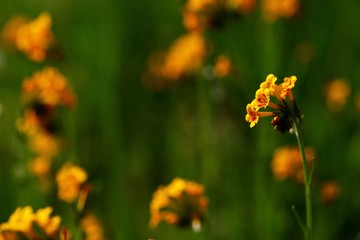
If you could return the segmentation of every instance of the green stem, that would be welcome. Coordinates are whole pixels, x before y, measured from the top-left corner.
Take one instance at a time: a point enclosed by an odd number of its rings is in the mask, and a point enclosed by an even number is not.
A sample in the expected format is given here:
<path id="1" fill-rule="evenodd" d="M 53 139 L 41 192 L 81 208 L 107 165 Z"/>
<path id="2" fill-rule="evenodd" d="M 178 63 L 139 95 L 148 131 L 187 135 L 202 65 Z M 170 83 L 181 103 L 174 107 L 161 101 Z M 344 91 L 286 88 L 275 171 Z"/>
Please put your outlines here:
<path id="1" fill-rule="evenodd" d="M 293 126 L 294 132 L 296 136 L 298 144 L 302 158 L 302 161 L 304 173 L 305 190 L 306 212 L 306 226 L 305 239 L 307 240 L 311 240 L 312 238 L 312 212 L 311 191 L 311 173 L 309 170 L 305 152 L 305 147 L 303 141 L 303 139 L 300 127 L 300 122 L 298 118 L 293 119 Z"/>

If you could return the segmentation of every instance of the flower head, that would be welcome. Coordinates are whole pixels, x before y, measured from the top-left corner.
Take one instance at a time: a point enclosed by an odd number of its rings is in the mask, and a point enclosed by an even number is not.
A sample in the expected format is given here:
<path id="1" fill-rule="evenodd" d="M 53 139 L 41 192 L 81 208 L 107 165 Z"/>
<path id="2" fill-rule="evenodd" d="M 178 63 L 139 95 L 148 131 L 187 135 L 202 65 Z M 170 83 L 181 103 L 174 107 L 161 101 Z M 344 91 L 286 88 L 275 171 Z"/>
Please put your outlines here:
<path id="1" fill-rule="evenodd" d="M 22 87 L 22 96 L 25 102 L 29 103 L 34 102 L 41 103 L 44 107 L 48 106 L 52 107 L 57 106 L 73 106 L 75 102 L 75 97 L 67 82 L 66 78 L 56 69 L 51 67 L 47 67 L 41 71 L 37 72 L 30 77 L 24 80 Z"/>
<path id="2" fill-rule="evenodd" d="M 272 170 L 275 178 L 281 181 L 290 178 L 302 183 L 304 182 L 304 175 L 302 165 L 302 161 L 300 152 L 298 148 L 290 146 L 287 146 L 276 149 L 273 156 L 272 165 Z M 305 150 L 306 157 L 308 164 L 311 164 L 315 157 L 315 152 L 313 148 L 307 147 Z"/>
<path id="3" fill-rule="evenodd" d="M 334 112 L 338 112 L 342 110 L 344 107 L 347 101 L 347 99 L 350 93 L 350 88 L 348 84 L 345 79 L 335 79 L 328 83 L 327 87 L 326 88 L 326 102 L 329 109 Z"/>
<path id="4" fill-rule="evenodd" d="M 322 182 L 320 190 L 322 201 L 325 203 L 331 203 L 338 199 L 341 193 L 341 190 L 339 184 L 335 181 L 327 181 L 323 183 Z"/>
<path id="5" fill-rule="evenodd" d="M 88 240 L 105 240 L 104 231 L 104 230 L 99 221 L 93 214 L 87 214 L 81 219 L 81 223 L 80 223 L 82 231 L 85 233 L 85 239 Z"/>
<path id="6" fill-rule="evenodd" d="M 71 163 L 67 163 L 62 166 L 62 167 L 58 172 L 56 176 L 56 180 L 58 187 L 58 198 L 64 201 L 69 203 L 74 201 L 77 197 L 78 198 L 81 191 L 81 188 L 83 184 L 87 180 L 88 176 L 85 170 L 78 166 L 74 165 Z"/>
<path id="7" fill-rule="evenodd" d="M 15 40 L 15 44 L 18 49 L 23 52 L 31 59 L 34 61 L 39 62 L 44 60 L 46 56 L 47 51 L 53 42 L 53 35 L 51 31 L 51 27 L 52 21 L 50 14 L 46 12 L 39 15 L 35 20 L 22 24 L 17 28 Z"/>
<path id="8" fill-rule="evenodd" d="M 258 119 L 261 117 L 270 116 L 274 116 L 273 120 L 272 122 L 276 129 L 283 133 L 291 130 L 294 119 L 300 122 L 301 118 L 301 114 L 298 109 L 293 97 L 292 89 L 295 85 L 297 78 L 294 76 L 288 77 L 284 79 L 284 82 L 278 85 L 275 83 L 277 79 L 273 74 L 269 74 L 266 78 L 266 80 L 260 84 L 260 88 L 256 91 L 254 100 L 249 104 L 247 104 L 246 109 L 247 113 L 245 118 L 247 122 L 249 122 L 251 127 L 258 123 Z M 264 112 L 258 110 L 269 107 L 273 109 L 270 111 Z M 273 96 L 277 99 L 279 103 L 277 104 L 271 101 L 271 96 Z"/>
<path id="9" fill-rule="evenodd" d="M 17 208 L 14 213 L 10 216 L 8 221 L 0 225 L 0 233 L 20 233 L 25 236 L 29 239 L 40 239 L 40 238 L 34 228 L 34 223 L 43 231 L 45 235 L 51 239 L 58 233 L 61 220 L 60 216 L 49 217 L 52 212 L 52 207 L 47 207 L 42 209 L 38 209 L 37 212 L 34 212 L 32 207 L 28 206 Z M 11 234 L 11 237 L 16 235 Z M 14 239 L 10 238 L 8 239 Z"/>
<path id="10" fill-rule="evenodd" d="M 225 77 L 229 75 L 232 69 L 232 64 L 230 60 L 227 56 L 223 55 L 220 55 L 216 60 L 214 68 L 215 77 L 216 76 L 220 78 L 221 78 Z"/>
<path id="11" fill-rule="evenodd" d="M 204 189 L 202 185 L 195 182 L 187 181 L 180 178 L 175 178 L 168 186 L 162 186 L 153 194 L 153 198 L 150 204 L 150 211 L 151 215 L 150 226 L 155 227 L 162 221 L 179 226 L 192 226 L 194 230 L 198 230 L 204 217 L 208 201 L 204 194 Z"/>
<path id="12" fill-rule="evenodd" d="M 264 0 L 262 3 L 262 7 L 264 18 L 269 22 L 273 22 L 277 20 L 279 18 L 288 18 L 294 16 L 298 11 L 300 7 L 300 4 L 298 0 Z"/>

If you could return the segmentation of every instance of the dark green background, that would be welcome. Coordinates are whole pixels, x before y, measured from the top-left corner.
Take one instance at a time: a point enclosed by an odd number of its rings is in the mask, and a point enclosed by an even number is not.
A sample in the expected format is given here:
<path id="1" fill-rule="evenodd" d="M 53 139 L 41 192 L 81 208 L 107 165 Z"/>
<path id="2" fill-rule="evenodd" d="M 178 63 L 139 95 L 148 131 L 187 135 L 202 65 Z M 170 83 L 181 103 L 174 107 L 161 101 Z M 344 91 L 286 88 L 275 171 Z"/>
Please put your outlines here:
<path id="1" fill-rule="evenodd" d="M 17 206 L 32 205 L 35 209 L 49 205 L 53 206 L 56 213 L 70 216 L 63 220 L 71 219 L 68 207 L 55 199 L 55 193 L 43 194 L 37 190 L 36 180 L 26 173 L 26 148 L 15 128 L 15 121 L 21 112 L 20 101 L 21 84 L 24 78 L 48 65 L 58 67 L 68 79 L 77 95 L 78 105 L 65 113 L 66 135 L 70 143 L 57 161 L 74 160 L 88 171 L 95 190 L 90 196 L 87 207 L 97 213 L 104 225 L 109 239 L 188 239 L 302 239 L 302 234 L 291 211 L 291 204 L 295 205 L 302 217 L 304 210 L 303 186 L 290 180 L 278 183 L 272 175 L 270 166 L 273 152 L 277 147 L 296 144 L 296 137 L 275 132 L 267 119 L 262 119 L 252 130 L 244 120 L 246 104 L 251 101 L 258 86 L 270 72 L 280 80 L 294 74 L 299 78 L 293 92 L 303 114 L 305 143 L 315 148 L 317 156 L 313 184 L 313 200 L 315 239 L 360 239 L 360 147 L 359 112 L 355 112 L 355 98 L 360 86 L 360 2 L 355 0 L 301 1 L 301 11 L 295 18 L 268 24 L 262 19 L 259 2 L 255 12 L 241 18 L 228 19 L 222 28 L 210 30 L 204 35 L 214 46 L 207 59 L 209 65 L 216 55 L 223 53 L 230 57 L 239 74 L 222 80 L 208 81 L 200 76 L 159 92 L 148 89 L 141 81 L 146 68 L 148 56 L 154 51 L 167 48 L 177 38 L 186 33 L 181 24 L 181 1 L 128 1 L 106 0 L 99 1 L 47 0 L 0 0 L 0 27 L 15 13 L 35 18 L 41 11 L 49 11 L 53 18 L 53 31 L 64 55 L 64 60 L 60 62 L 33 63 L 20 53 L 9 53 L 1 48 L 0 63 L 0 100 L 2 107 L 0 118 L 0 219 L 4 223 Z M 201 182 L 205 187 L 210 203 L 206 222 L 202 234 L 161 224 L 154 230 L 148 229 L 149 205 L 153 193 L 160 184 L 168 184 L 175 176 Z M 325 88 L 328 81 L 338 77 L 346 78 L 352 90 L 344 110 L 339 113 L 330 112 L 325 103 Z M 326 180 L 336 180 L 341 187 L 341 196 L 334 204 L 326 205 L 320 201 L 319 185 Z M 311 47 L 313 56 L 309 62 L 300 60 L 298 46 L 303 43 Z M 224 97 L 218 98 L 213 93 L 221 89 Z"/>

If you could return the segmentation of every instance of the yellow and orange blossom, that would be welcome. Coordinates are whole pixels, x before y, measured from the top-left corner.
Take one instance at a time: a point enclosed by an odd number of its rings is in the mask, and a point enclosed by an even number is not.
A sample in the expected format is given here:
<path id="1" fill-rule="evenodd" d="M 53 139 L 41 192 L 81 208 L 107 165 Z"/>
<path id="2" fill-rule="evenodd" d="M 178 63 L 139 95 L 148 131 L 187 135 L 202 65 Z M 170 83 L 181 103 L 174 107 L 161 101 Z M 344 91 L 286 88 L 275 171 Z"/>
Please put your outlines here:
<path id="1" fill-rule="evenodd" d="M 8 221 L 0 225 L 0 232 L 18 232 L 24 234 L 27 238 L 32 239 L 39 239 L 39 238 L 33 228 L 33 225 L 36 224 L 41 228 L 48 237 L 54 237 L 58 233 L 61 220 L 60 216 L 49 217 L 52 212 L 52 207 L 47 207 L 42 209 L 38 209 L 37 212 L 33 212 L 32 207 L 28 206 L 20 207 L 16 209 L 14 213 L 10 216 Z"/>
<path id="2" fill-rule="evenodd" d="M 274 153 L 272 164 L 272 170 L 275 178 L 281 181 L 289 178 L 294 179 L 301 183 L 304 182 L 304 176 L 302 164 L 301 154 L 298 148 L 290 146 L 286 146 L 277 149 Z M 313 148 L 307 147 L 305 150 L 306 158 L 309 165 L 311 164 L 315 157 L 315 152 Z"/>
<path id="3" fill-rule="evenodd" d="M 170 224 L 181 226 L 187 226 L 192 225 L 194 230 L 199 230 L 201 221 L 203 220 L 207 205 L 208 205 L 208 200 L 204 195 L 204 187 L 200 184 L 179 178 L 175 178 L 168 186 L 160 186 L 157 191 L 153 194 L 153 198 L 150 204 L 150 210 L 151 216 L 150 223 L 150 227 L 155 228 L 162 220 Z"/>
<path id="4" fill-rule="evenodd" d="M 104 230 L 99 221 L 93 214 L 86 214 L 81 220 L 81 228 L 82 230 L 85 234 L 85 240 L 105 240 L 104 231 Z"/>
<path id="5" fill-rule="evenodd" d="M 22 87 L 22 96 L 25 102 L 37 101 L 43 104 L 51 106 L 63 105 L 64 106 L 73 106 L 75 103 L 75 97 L 67 82 L 67 79 L 56 69 L 51 67 L 47 67 L 41 71 L 35 73 L 30 77 L 24 80 Z"/>
<path id="6" fill-rule="evenodd" d="M 58 172 L 56 176 L 56 180 L 58 187 L 58 198 L 64 201 L 69 203 L 74 201 L 79 195 L 83 184 L 87 180 L 88 176 L 85 170 L 78 166 L 74 165 L 71 163 L 65 163 Z"/>
<path id="7" fill-rule="evenodd" d="M 15 44 L 18 49 L 26 54 L 28 58 L 34 61 L 38 62 L 43 61 L 46 57 L 46 53 L 48 49 L 49 49 L 53 42 L 53 35 L 51 31 L 51 27 L 52 21 L 50 14 L 46 12 L 42 13 L 34 20 L 21 25 L 17 30 L 16 35 Z"/>
<path id="8" fill-rule="evenodd" d="M 299 11 L 300 5 L 299 0 L 263 0 L 262 5 L 263 17 L 264 15 L 265 20 L 269 22 L 273 22 L 275 21 L 279 18 L 288 18 L 293 16 Z"/>

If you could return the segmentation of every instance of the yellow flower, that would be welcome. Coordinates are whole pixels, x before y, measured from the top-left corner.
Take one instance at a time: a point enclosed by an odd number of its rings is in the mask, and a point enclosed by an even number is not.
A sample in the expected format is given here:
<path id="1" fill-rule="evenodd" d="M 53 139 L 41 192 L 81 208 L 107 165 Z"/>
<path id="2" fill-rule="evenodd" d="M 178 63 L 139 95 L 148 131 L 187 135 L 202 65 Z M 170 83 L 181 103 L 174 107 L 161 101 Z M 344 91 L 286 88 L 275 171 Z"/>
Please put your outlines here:
<path id="1" fill-rule="evenodd" d="M 287 132 L 291 130 L 294 119 L 298 119 L 300 122 L 302 117 L 293 98 L 292 89 L 295 85 L 297 78 L 294 76 L 284 78 L 284 82 L 279 85 L 275 83 L 277 79 L 273 74 L 269 74 L 266 78 L 266 80 L 260 84 L 260 88 L 256 91 L 254 100 L 249 104 L 247 104 L 246 109 L 247 113 L 245 117 L 245 120 L 250 123 L 251 128 L 258 123 L 258 119 L 261 117 L 270 116 L 275 116 L 272 122 L 275 127 L 275 129 L 281 132 Z M 259 109 L 269 107 L 273 109 L 271 112 L 260 112 Z M 272 102 L 269 96 L 274 96 L 278 100 L 278 104 Z"/>
<path id="2" fill-rule="evenodd" d="M 90 214 L 86 214 L 81 220 L 81 228 L 82 230 L 85 234 L 85 240 L 103 240 L 105 239 L 104 235 L 104 231 L 99 221 L 94 215 Z"/>
<path id="3" fill-rule="evenodd" d="M 11 214 L 8 221 L 0 225 L 0 230 L 3 231 L 11 231 L 20 232 L 28 236 L 32 236 L 33 234 L 32 225 L 35 215 L 34 215 L 32 207 L 28 206 L 24 207 L 18 207 L 13 214 Z"/>
<path id="4" fill-rule="evenodd" d="M 38 156 L 31 161 L 28 166 L 31 173 L 32 173 L 37 176 L 45 176 L 49 174 L 51 165 L 51 159 L 46 157 Z"/>
<path id="5" fill-rule="evenodd" d="M 34 74 L 29 78 L 25 79 L 22 86 L 22 91 L 23 99 L 27 102 L 37 101 L 43 104 L 51 106 L 63 105 L 64 106 L 73 106 L 75 102 L 75 97 L 73 93 L 68 85 L 66 78 L 56 69 L 51 67 L 47 67 L 41 71 Z"/>
<path id="6" fill-rule="evenodd" d="M 188 0 L 188 1 L 186 5 L 186 9 L 193 12 L 200 12 L 205 10 L 206 8 L 211 6 L 215 4 L 217 0 Z"/>
<path id="7" fill-rule="evenodd" d="M 192 226 L 194 230 L 200 230 L 201 222 L 204 218 L 206 208 L 208 204 L 208 200 L 204 195 L 204 188 L 202 185 L 195 182 L 187 181 L 180 178 L 175 178 L 168 186 L 160 186 L 157 191 L 153 194 L 153 198 L 150 204 L 150 210 L 151 216 L 150 223 L 150 227 L 154 228 L 162 221 L 179 226 Z"/>
<path id="8" fill-rule="evenodd" d="M 230 74 L 231 70 L 232 70 L 232 66 L 231 62 L 228 57 L 224 55 L 220 55 L 216 60 L 215 66 L 214 68 L 215 76 L 216 76 L 220 78 L 225 77 Z"/>
<path id="9" fill-rule="evenodd" d="M 297 147 L 286 146 L 275 150 L 272 162 L 272 170 L 274 175 L 276 179 L 280 180 L 284 180 L 290 178 L 294 179 L 302 183 L 304 182 L 304 175 L 302 165 L 301 153 Z M 315 157 L 315 152 L 313 148 L 307 147 L 305 149 L 305 153 L 308 164 L 311 164 Z"/>
<path id="10" fill-rule="evenodd" d="M 18 118 L 16 122 L 17 129 L 24 134 L 29 137 L 34 135 L 38 132 L 40 127 L 40 123 L 36 113 L 32 109 L 29 109 L 25 110 L 23 118 Z"/>
<path id="11" fill-rule="evenodd" d="M 43 229 L 47 236 L 53 236 L 58 232 L 61 221 L 61 218 L 58 216 L 50 217 L 51 212 L 52 214 L 53 209 L 50 207 L 45 207 L 47 208 L 40 209 L 39 208 L 35 214 L 34 222 L 35 221 L 38 225 L 39 227 Z"/>
<path id="12" fill-rule="evenodd" d="M 264 17 L 268 22 L 272 22 L 277 20 L 279 18 L 288 18 L 294 16 L 298 11 L 300 7 L 298 6 L 300 5 L 298 0 L 263 0 L 262 4 L 262 8 Z"/>
<path id="13" fill-rule="evenodd" d="M 335 79 L 328 83 L 327 87 L 326 88 L 326 101 L 328 108 L 332 111 L 337 112 L 341 111 L 344 107 L 347 101 L 347 99 L 350 93 L 350 88 L 348 84 L 345 79 Z"/>
<path id="14" fill-rule="evenodd" d="M 64 201 L 69 203 L 73 201 L 77 198 L 78 198 L 79 194 L 80 193 L 82 184 L 87 180 L 88 176 L 85 170 L 78 166 L 76 166 L 71 163 L 67 163 L 62 166 L 62 167 L 58 172 L 56 176 L 56 180 L 58 187 L 58 198 Z"/>
<path id="15" fill-rule="evenodd" d="M 36 19 L 27 23 L 20 25 L 16 33 L 16 40 L 15 44 L 19 50 L 25 53 L 29 59 L 31 59 L 34 61 L 39 62 L 44 60 L 46 56 L 46 52 L 49 48 L 53 42 L 53 35 L 51 31 L 51 27 L 52 21 L 51 17 L 49 13 L 43 12 L 45 13 L 40 14 Z"/>

